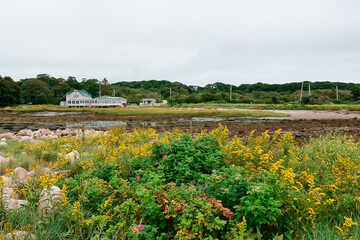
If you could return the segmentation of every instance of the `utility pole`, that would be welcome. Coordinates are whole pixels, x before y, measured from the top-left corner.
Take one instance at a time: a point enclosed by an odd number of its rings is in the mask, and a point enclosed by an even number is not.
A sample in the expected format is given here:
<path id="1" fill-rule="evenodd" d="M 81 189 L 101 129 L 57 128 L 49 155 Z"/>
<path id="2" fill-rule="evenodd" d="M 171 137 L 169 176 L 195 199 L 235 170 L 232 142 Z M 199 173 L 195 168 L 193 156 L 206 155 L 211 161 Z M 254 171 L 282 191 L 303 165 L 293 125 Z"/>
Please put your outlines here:
<path id="1" fill-rule="evenodd" d="M 303 91 L 303 82 L 302 82 L 300 96 L 300 103 L 301 105 Z"/>
<path id="2" fill-rule="evenodd" d="M 230 103 L 232 100 L 232 85 L 230 85 Z"/>
<path id="3" fill-rule="evenodd" d="M 115 97 L 115 89 L 113 89 L 113 93 L 112 96 Z"/>
<path id="4" fill-rule="evenodd" d="M 311 96 L 311 88 L 309 83 L 309 96 Z"/>
<path id="5" fill-rule="evenodd" d="M 101 82 L 99 85 L 99 97 L 101 97 Z"/>
<path id="6" fill-rule="evenodd" d="M 338 84 L 336 87 L 336 100 L 338 100 Z"/>

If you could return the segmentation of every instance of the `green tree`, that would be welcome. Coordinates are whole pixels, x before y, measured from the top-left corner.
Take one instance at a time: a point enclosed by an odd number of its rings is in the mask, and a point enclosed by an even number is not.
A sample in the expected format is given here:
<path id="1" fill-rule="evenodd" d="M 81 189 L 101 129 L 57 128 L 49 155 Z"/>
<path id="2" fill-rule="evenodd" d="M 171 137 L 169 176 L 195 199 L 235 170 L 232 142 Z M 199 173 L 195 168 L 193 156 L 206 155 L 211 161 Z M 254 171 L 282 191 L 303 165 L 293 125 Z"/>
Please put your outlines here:
<path id="1" fill-rule="evenodd" d="M 111 96 L 111 88 L 109 82 L 105 77 L 101 82 L 101 95 L 103 96 L 108 95 L 106 96 Z"/>
<path id="2" fill-rule="evenodd" d="M 45 95 L 49 102 L 50 101 L 51 101 L 53 94 L 51 90 L 49 88 L 47 84 L 39 80 L 35 79 L 28 79 L 23 83 L 21 87 L 22 91 L 22 96 L 26 103 L 33 102 L 33 103 L 37 102 L 36 97 L 42 93 Z"/>
<path id="3" fill-rule="evenodd" d="M 3 79 L 0 75 L 0 106 L 8 106 L 20 103 L 21 92 L 21 88 L 11 77 L 5 76 Z"/>
<path id="4" fill-rule="evenodd" d="M 71 88 L 68 83 L 64 82 L 59 82 L 57 86 L 55 88 L 55 96 L 58 97 L 62 98 L 67 92 L 71 90 Z"/>
<path id="5" fill-rule="evenodd" d="M 47 97 L 44 93 L 40 93 L 40 94 L 36 96 L 34 103 L 35 104 L 48 104 L 49 102 L 48 98 Z"/>

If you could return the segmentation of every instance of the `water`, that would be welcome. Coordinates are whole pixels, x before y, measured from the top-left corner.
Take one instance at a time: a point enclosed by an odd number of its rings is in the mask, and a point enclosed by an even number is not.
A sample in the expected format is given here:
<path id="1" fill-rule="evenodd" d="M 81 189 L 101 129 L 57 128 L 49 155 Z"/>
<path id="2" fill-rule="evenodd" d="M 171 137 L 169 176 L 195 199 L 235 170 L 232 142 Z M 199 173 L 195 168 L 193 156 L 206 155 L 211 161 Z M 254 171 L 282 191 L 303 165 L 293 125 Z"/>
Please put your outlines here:
<path id="1" fill-rule="evenodd" d="M 58 116 L 67 115 L 80 114 L 83 112 L 52 112 L 44 111 L 44 112 L 28 113 L 26 115 L 30 116 L 45 117 L 49 117 Z"/>
<path id="2" fill-rule="evenodd" d="M 44 128 L 52 130 L 69 128 L 72 129 L 76 129 L 80 128 L 84 125 L 86 129 L 106 130 L 112 127 L 118 126 L 141 127 L 180 127 L 189 126 L 190 121 L 201 124 L 221 122 L 226 124 L 226 122 L 239 122 L 239 124 L 257 123 L 273 121 L 278 121 L 275 119 L 244 117 L 193 117 L 191 118 L 179 118 L 174 121 L 104 121 L 88 121 L 78 122 L 56 123 L 42 122 L 20 123 L 8 122 L 4 123 L 0 123 L 0 133 L 7 132 L 17 132 L 23 129 L 30 129 L 34 131 L 39 129 Z M 38 112 L 36 113 L 27 113 L 28 116 L 36 116 L 41 117 L 58 116 L 76 114 L 81 114 L 81 112 Z"/>

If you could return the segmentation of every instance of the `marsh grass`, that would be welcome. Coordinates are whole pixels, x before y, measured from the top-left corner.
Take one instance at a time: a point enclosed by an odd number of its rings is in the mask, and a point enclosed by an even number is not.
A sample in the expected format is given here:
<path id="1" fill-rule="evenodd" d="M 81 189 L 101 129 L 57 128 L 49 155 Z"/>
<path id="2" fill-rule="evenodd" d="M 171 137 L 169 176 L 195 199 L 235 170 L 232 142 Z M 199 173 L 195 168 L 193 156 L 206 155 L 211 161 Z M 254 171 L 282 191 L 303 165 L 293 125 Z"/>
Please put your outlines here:
<path id="1" fill-rule="evenodd" d="M 191 107 L 189 108 L 181 108 L 159 107 L 133 107 L 103 108 L 66 108 L 53 105 L 35 105 L 31 106 L 26 106 L 26 108 L 22 108 L 20 107 L 12 109 L 11 111 L 22 112 L 37 112 L 44 111 L 67 112 L 87 112 L 106 115 L 127 116 L 146 116 L 150 115 L 182 117 L 186 116 L 193 117 L 207 117 L 211 116 L 224 117 L 286 117 L 290 114 L 276 113 L 268 111 L 255 111 L 257 110 L 249 111 L 251 110 L 242 111 L 237 107 L 232 107 L 231 105 L 227 105 L 232 109 L 219 109 L 208 107 L 201 108 L 197 109 Z"/>

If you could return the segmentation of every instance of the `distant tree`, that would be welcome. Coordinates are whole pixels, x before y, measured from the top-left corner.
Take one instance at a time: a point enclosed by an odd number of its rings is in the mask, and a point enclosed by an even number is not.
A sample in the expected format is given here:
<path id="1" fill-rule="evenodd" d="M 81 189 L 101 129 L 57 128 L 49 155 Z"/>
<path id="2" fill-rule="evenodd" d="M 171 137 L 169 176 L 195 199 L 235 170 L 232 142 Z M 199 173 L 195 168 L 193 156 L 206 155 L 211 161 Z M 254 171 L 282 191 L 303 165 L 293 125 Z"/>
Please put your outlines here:
<path id="1" fill-rule="evenodd" d="M 79 89 L 80 85 L 80 84 L 75 77 L 71 76 L 69 76 L 66 81 L 67 84 L 73 89 Z"/>
<path id="2" fill-rule="evenodd" d="M 49 102 L 48 98 L 47 97 L 44 93 L 41 93 L 35 97 L 34 104 L 48 104 Z"/>
<path id="3" fill-rule="evenodd" d="M 353 99 L 356 101 L 358 101 L 360 98 L 360 87 L 358 86 L 354 87 L 351 91 L 352 95 L 353 95 Z"/>
<path id="4" fill-rule="evenodd" d="M 42 93 L 45 95 L 49 102 L 51 99 L 53 94 L 51 90 L 49 88 L 47 84 L 37 79 L 29 79 L 24 82 L 23 83 L 21 87 L 22 91 L 22 96 L 26 103 L 31 102 L 35 103 L 36 101 L 36 97 Z"/>
<path id="5" fill-rule="evenodd" d="M 99 88 L 100 82 L 96 79 L 83 79 L 82 83 L 81 81 L 81 86 L 80 88 L 87 91 L 92 97 L 97 97 L 99 93 Z"/>
<path id="6" fill-rule="evenodd" d="M 55 96 L 58 97 L 62 98 L 67 92 L 71 90 L 71 88 L 68 83 L 64 82 L 59 82 L 55 89 Z"/>
<path id="7" fill-rule="evenodd" d="M 7 76 L 3 78 L 0 75 L 0 106 L 9 106 L 20 103 L 21 92 L 21 88 L 20 87 L 11 77 L 7 77 Z"/>
<path id="8" fill-rule="evenodd" d="M 112 92 L 111 94 L 111 87 L 108 80 L 105 77 L 101 82 L 101 92 L 102 96 L 108 95 L 106 96 L 111 96 Z"/>

